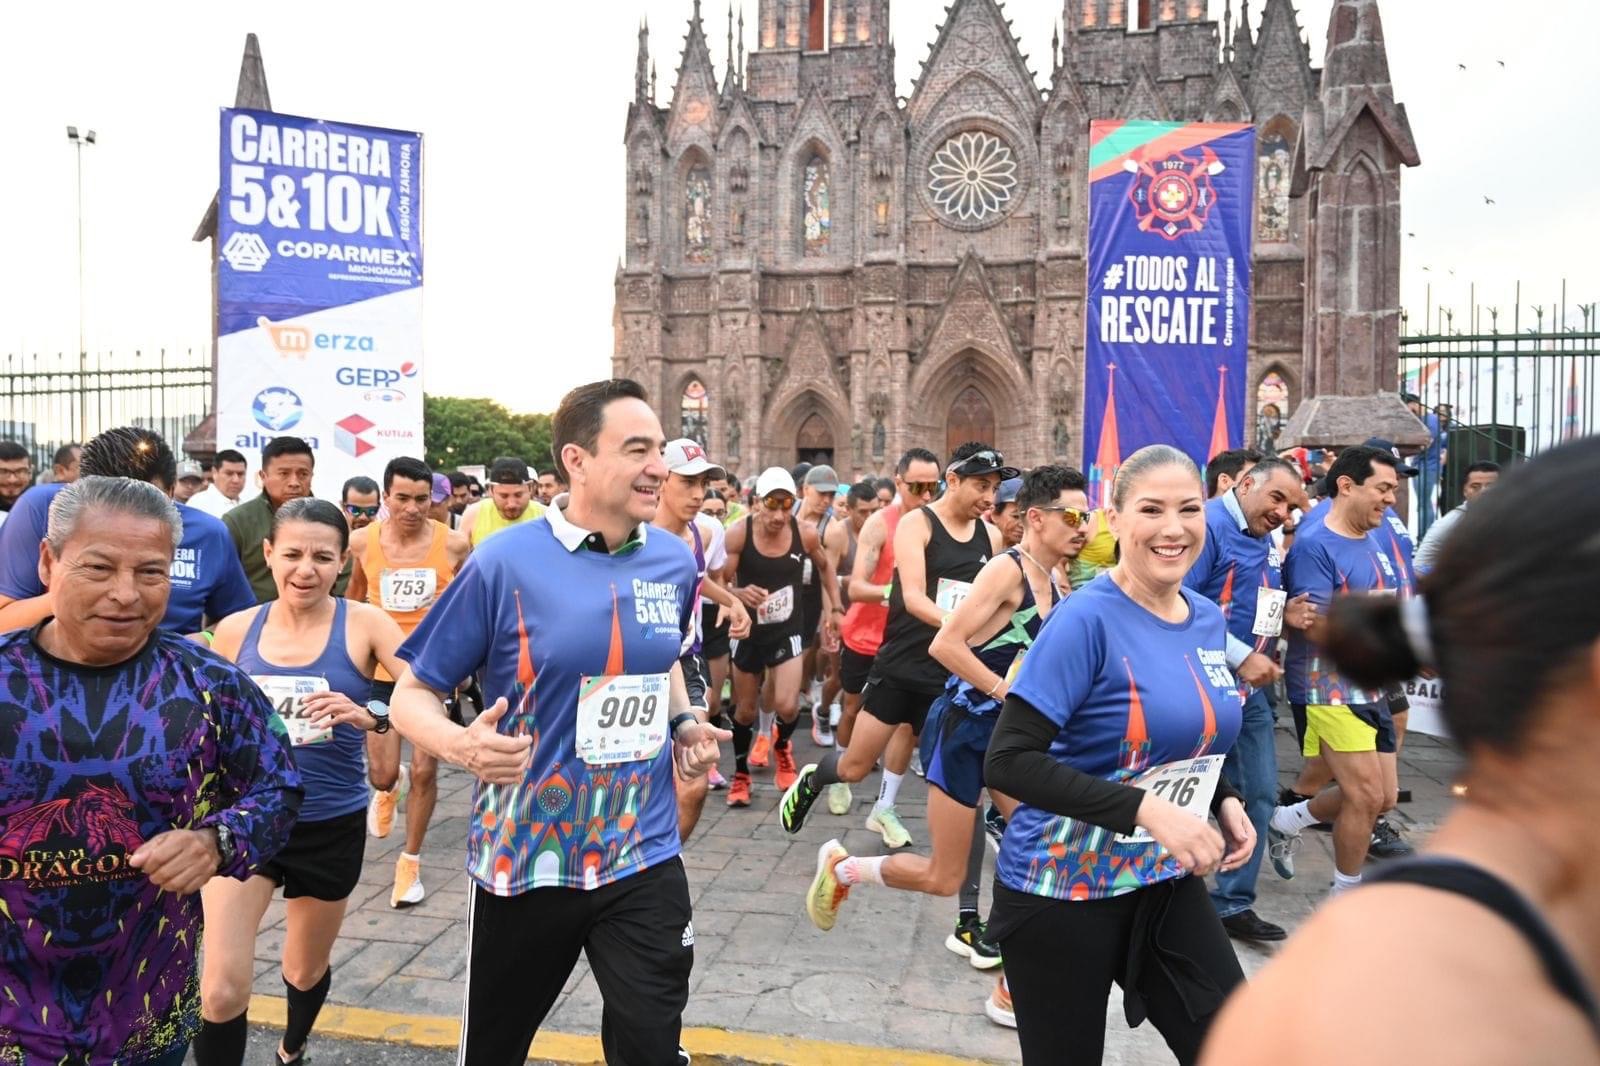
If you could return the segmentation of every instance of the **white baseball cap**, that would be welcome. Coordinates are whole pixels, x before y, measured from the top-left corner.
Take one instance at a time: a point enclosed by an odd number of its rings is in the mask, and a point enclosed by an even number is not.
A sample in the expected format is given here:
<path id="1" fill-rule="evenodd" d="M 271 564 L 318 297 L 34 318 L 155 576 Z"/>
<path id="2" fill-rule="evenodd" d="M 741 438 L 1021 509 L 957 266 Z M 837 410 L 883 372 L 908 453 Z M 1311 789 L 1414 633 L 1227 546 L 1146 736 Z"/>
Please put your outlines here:
<path id="1" fill-rule="evenodd" d="M 793 478 L 789 471 L 781 467 L 774 466 L 768 468 L 761 473 L 756 481 L 755 490 L 756 497 L 761 498 L 776 492 L 783 492 L 795 497 L 799 495 Z"/>
<path id="2" fill-rule="evenodd" d="M 715 478 L 726 479 L 727 473 L 724 468 L 713 463 L 709 460 L 703 447 L 697 442 L 687 437 L 669 442 L 664 448 L 664 459 L 670 472 L 686 476 L 696 476 L 709 473 Z"/>

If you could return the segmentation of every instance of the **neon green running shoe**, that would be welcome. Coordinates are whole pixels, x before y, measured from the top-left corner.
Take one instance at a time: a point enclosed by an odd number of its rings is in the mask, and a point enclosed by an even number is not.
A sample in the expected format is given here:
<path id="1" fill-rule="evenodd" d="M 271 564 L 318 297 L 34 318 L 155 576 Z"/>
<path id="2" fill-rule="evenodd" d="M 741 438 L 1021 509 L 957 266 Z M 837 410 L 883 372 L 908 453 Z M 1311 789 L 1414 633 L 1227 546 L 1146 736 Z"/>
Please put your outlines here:
<path id="1" fill-rule="evenodd" d="M 896 809 L 892 806 L 881 810 L 873 809 L 864 826 L 869 830 L 880 833 L 885 845 L 891 848 L 901 848 L 910 846 L 913 842 L 911 837 L 899 819 Z"/>

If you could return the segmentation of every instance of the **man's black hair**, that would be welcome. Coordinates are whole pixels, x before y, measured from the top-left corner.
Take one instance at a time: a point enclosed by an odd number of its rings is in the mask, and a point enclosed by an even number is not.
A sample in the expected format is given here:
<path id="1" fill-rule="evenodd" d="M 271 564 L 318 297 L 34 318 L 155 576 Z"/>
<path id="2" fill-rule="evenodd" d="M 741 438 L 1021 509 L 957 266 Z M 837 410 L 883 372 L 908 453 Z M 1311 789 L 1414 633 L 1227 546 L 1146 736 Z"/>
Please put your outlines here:
<path id="1" fill-rule="evenodd" d="M 405 456 L 393 458 L 386 466 L 383 476 L 383 489 L 386 495 L 392 490 L 393 481 L 396 477 L 428 483 L 430 495 L 433 473 L 427 464 L 416 458 Z"/>
<path id="2" fill-rule="evenodd" d="M 341 488 L 341 502 L 347 502 L 352 491 L 364 494 L 376 494 L 380 492 L 380 487 L 374 480 L 369 477 L 358 475 L 347 480 Z"/>
<path id="3" fill-rule="evenodd" d="M 261 451 L 261 467 L 264 471 L 271 461 L 276 458 L 289 455 L 303 455 L 310 459 L 314 467 L 315 455 L 310 445 L 301 438 L 293 436 L 279 436 L 273 438 Z"/>
<path id="4" fill-rule="evenodd" d="M 1245 467 L 1258 463 L 1263 459 L 1262 452 L 1252 448 L 1240 448 L 1220 452 L 1206 464 L 1206 488 L 1208 497 L 1216 497 L 1221 476 L 1226 475 L 1236 480 Z"/>

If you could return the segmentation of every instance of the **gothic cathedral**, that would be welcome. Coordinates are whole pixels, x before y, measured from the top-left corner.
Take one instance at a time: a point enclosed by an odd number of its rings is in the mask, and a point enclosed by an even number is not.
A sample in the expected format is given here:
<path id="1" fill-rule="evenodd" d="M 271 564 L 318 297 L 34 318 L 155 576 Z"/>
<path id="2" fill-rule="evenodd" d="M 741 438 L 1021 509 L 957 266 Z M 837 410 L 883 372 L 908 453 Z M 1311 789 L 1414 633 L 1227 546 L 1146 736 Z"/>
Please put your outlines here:
<path id="1" fill-rule="evenodd" d="M 1250 403 L 1283 413 L 1313 394 L 1392 389 L 1394 354 L 1357 331 L 1381 337 L 1398 310 L 1399 167 L 1418 162 L 1403 108 L 1393 100 L 1375 0 L 1332 0 L 1328 57 L 1314 69 L 1290 0 L 1267 0 L 1254 29 L 1248 0 L 1210 21 L 1204 0 L 1066 0 L 1062 29 L 1051 43 L 1049 89 L 1042 93 L 997 0 L 954 0 L 908 99 L 896 97 L 888 0 L 759 0 L 756 49 L 746 56 L 729 20 L 729 63 L 718 84 L 696 0 L 669 106 L 659 107 L 644 29 L 626 127 L 626 249 L 616 280 L 614 373 L 645 384 L 668 436 L 693 436 L 742 477 L 774 464 L 830 460 L 844 477 L 886 472 L 905 448 L 920 444 L 944 456 L 961 440 L 991 440 L 1016 464 L 1080 461 L 1087 134 L 1092 118 L 1249 121 L 1258 127 Z M 1356 270 L 1333 271 L 1354 256 Z"/>

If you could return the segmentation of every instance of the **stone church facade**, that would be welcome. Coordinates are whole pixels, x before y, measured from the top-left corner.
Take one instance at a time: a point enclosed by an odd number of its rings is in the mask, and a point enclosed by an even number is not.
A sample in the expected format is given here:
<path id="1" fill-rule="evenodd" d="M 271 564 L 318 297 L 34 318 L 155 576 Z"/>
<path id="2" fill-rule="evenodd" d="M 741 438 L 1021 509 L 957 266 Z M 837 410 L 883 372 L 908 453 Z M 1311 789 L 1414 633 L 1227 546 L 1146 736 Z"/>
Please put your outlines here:
<path id="1" fill-rule="evenodd" d="M 759 0 L 756 47 L 747 57 L 729 19 L 729 68 L 717 77 L 697 0 L 668 106 L 658 106 L 644 29 L 625 128 L 627 244 L 616 279 L 614 373 L 644 382 L 669 436 L 692 435 L 737 473 L 826 458 L 845 476 L 885 472 L 906 447 L 924 445 L 943 456 L 960 440 L 989 439 L 1018 464 L 1081 460 L 1087 125 L 1100 118 L 1254 122 L 1258 132 L 1250 402 L 1271 397 L 1285 414 L 1308 396 L 1392 389 L 1398 330 L 1399 167 L 1418 163 L 1403 107 L 1394 103 L 1375 0 L 1332 0 L 1328 57 L 1314 69 L 1290 0 L 1267 0 L 1253 27 L 1248 0 L 1209 21 L 1204 0 L 1065 0 L 1062 29 L 1051 43 L 1049 89 L 1042 93 L 997 0 L 954 0 L 908 100 L 896 97 L 888 0 Z"/>

